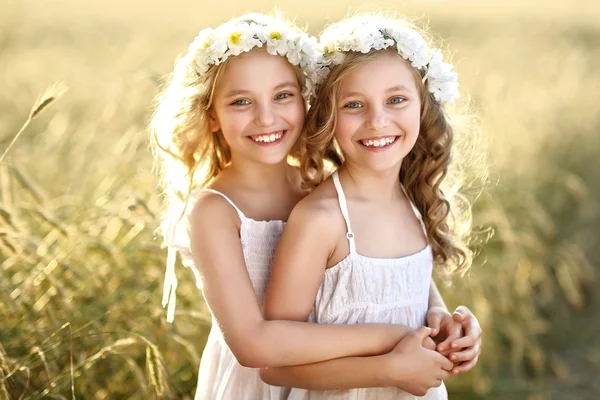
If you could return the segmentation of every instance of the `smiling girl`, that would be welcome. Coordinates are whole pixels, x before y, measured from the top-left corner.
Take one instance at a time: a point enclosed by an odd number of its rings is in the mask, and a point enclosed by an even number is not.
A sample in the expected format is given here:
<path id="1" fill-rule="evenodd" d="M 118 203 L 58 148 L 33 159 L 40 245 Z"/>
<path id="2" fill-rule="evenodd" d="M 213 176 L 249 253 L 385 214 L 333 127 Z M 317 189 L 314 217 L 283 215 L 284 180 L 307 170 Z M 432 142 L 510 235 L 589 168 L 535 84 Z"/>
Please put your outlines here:
<path id="1" fill-rule="evenodd" d="M 444 105 L 458 97 L 457 76 L 438 50 L 432 50 L 422 36 L 405 21 L 372 16 L 362 16 L 341 21 L 327 28 L 320 38 L 325 51 L 319 74 L 324 80 L 317 85 L 316 100 L 309 112 L 307 125 L 306 150 L 302 158 L 303 181 L 310 187 L 319 186 L 294 207 L 277 249 L 265 302 L 265 316 L 275 319 L 307 320 L 331 325 L 373 323 L 401 324 L 418 331 L 433 320 L 432 314 L 445 307 L 432 280 L 432 268 L 436 265 L 451 273 L 469 269 L 472 257 L 464 241 L 469 230 L 454 206 L 454 199 L 443 192 L 441 185 L 449 172 L 455 132 L 447 117 Z M 415 394 L 430 399 L 447 399 L 443 380 L 454 374 L 468 371 L 476 364 L 480 349 L 480 332 L 463 337 L 450 315 L 446 313 L 442 329 L 432 332 L 434 344 L 407 337 L 400 342 L 395 350 L 398 354 L 415 354 L 403 360 L 402 379 L 388 380 L 389 364 L 385 358 L 371 357 L 348 358 L 307 366 L 263 370 L 260 375 L 269 383 L 314 389 L 310 391 L 293 390 L 289 399 L 413 399 Z M 450 375 L 434 364 L 440 352 L 456 363 Z M 338 169 L 325 181 L 325 160 L 331 161 Z M 467 205 L 464 216 L 469 221 L 470 209 Z M 455 352 L 447 354 L 448 344 Z"/>
<path id="2" fill-rule="evenodd" d="M 196 399 L 227 400 L 284 399 L 288 390 L 263 384 L 256 368 L 304 364 L 346 356 L 372 355 L 389 352 L 410 330 L 406 326 L 389 324 L 331 325 L 289 321 L 268 321 L 263 318 L 262 307 L 274 250 L 291 210 L 306 193 L 301 187 L 300 171 L 287 160 L 298 153 L 294 145 L 303 134 L 306 100 L 310 92 L 310 82 L 307 72 L 317 59 L 316 41 L 284 20 L 253 14 L 234 19 L 214 29 L 209 28 L 202 31 L 176 66 L 170 82 L 161 96 L 152 122 L 153 144 L 160 170 L 167 201 L 167 210 L 163 225 L 164 238 L 169 250 L 163 304 L 168 306 L 168 322 L 174 321 L 176 280 L 174 269 L 177 250 L 181 253 L 184 265 L 192 268 L 213 318 L 213 323 L 201 361 Z M 439 355 L 435 364 L 439 370 L 452 368 L 451 362 Z M 400 376 L 392 369 L 389 375 Z"/>

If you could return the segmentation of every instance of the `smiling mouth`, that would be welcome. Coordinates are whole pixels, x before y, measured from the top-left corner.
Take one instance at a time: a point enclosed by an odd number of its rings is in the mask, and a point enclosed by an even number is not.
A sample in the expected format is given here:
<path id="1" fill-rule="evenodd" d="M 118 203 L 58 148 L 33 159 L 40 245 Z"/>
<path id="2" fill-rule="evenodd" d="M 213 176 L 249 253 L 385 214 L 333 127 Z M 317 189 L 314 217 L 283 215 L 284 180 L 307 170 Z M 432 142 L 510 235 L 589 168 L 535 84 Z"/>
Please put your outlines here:
<path id="1" fill-rule="evenodd" d="M 274 143 L 280 141 L 286 132 L 285 130 L 281 130 L 283 131 L 279 131 L 262 134 L 257 135 L 249 136 L 250 139 L 257 143 L 262 143 L 267 144 Z"/>
<path id="2" fill-rule="evenodd" d="M 398 140 L 399 136 L 386 136 L 388 137 L 372 138 L 364 139 L 359 141 L 360 144 L 366 147 L 371 148 L 382 148 L 390 146 Z"/>

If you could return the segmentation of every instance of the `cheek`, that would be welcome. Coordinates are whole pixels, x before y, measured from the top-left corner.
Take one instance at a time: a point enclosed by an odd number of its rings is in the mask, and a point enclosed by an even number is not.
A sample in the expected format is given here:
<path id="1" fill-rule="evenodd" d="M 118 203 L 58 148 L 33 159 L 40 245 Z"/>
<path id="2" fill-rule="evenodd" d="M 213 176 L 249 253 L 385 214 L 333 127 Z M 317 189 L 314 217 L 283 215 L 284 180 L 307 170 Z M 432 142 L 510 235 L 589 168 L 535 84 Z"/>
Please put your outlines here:
<path id="1" fill-rule="evenodd" d="M 294 114 L 294 125 L 298 127 L 301 131 L 303 129 L 306 115 L 305 109 L 303 104 L 301 102 L 296 108 Z"/>
<path id="2" fill-rule="evenodd" d="M 336 125 L 335 136 L 340 144 L 347 141 L 351 139 L 358 126 L 360 126 L 360 122 L 358 120 L 356 115 L 351 115 L 342 113 L 338 113 L 338 116 Z"/>
<path id="3" fill-rule="evenodd" d="M 407 130 L 410 136 L 418 136 L 420 129 L 420 120 L 417 115 L 417 117 L 415 118 L 411 118 L 411 119 L 407 124 Z"/>
<path id="4" fill-rule="evenodd" d="M 305 113 L 303 102 L 301 101 L 290 105 L 286 112 L 286 118 L 295 130 L 301 131 L 304 127 Z"/>
<path id="5" fill-rule="evenodd" d="M 420 107 L 414 107 L 409 110 L 401 116 L 400 125 L 401 123 L 402 128 L 407 135 L 409 137 L 414 140 L 418 137 L 420 129 Z"/>
<path id="6" fill-rule="evenodd" d="M 420 117 L 418 114 L 412 119 L 410 127 L 411 135 L 413 135 L 415 139 L 415 141 L 418 136 L 420 131 Z"/>
<path id="7" fill-rule="evenodd" d="M 248 112 L 238 111 L 227 111 L 222 113 L 220 117 L 221 125 L 221 129 L 225 138 L 233 138 L 241 135 L 245 130 L 252 118 Z"/>

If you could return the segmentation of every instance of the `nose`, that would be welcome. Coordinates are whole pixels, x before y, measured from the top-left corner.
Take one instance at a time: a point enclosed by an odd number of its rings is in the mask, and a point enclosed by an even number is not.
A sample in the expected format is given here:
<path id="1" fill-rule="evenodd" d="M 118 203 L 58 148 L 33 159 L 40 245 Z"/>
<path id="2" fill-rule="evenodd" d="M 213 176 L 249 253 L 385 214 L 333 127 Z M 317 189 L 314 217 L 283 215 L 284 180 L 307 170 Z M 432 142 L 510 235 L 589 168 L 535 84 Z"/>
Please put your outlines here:
<path id="1" fill-rule="evenodd" d="M 387 127 L 389 123 L 388 117 L 385 111 L 382 107 L 378 106 L 374 106 L 370 108 L 366 124 L 368 129 L 376 131 L 382 130 L 382 129 Z"/>
<path id="2" fill-rule="evenodd" d="M 261 104 L 257 105 L 256 110 L 255 121 L 258 126 L 264 127 L 268 127 L 273 125 L 275 121 L 275 117 L 273 108 L 271 104 L 267 103 L 265 104 Z"/>

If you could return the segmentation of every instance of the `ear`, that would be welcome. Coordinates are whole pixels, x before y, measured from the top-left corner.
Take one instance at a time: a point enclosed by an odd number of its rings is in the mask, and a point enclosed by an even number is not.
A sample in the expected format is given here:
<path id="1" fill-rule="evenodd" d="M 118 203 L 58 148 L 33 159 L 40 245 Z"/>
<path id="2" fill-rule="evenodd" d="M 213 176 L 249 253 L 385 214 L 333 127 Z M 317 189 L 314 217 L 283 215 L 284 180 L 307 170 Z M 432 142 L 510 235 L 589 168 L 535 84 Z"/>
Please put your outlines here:
<path id="1" fill-rule="evenodd" d="M 212 108 L 208 111 L 209 124 L 209 128 L 212 133 L 216 132 L 220 130 L 220 124 L 217 118 L 216 114 Z"/>

